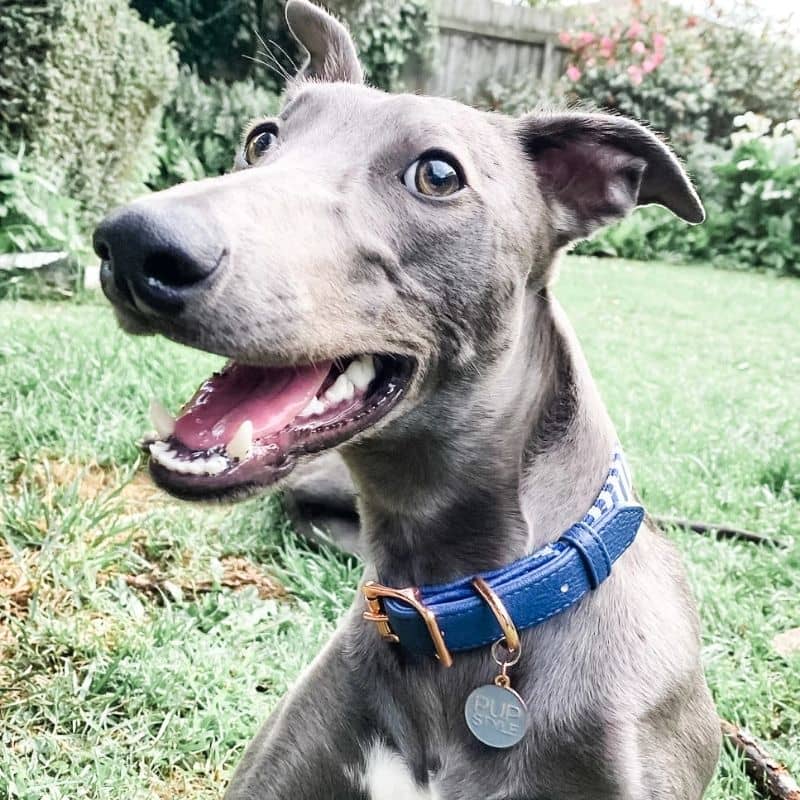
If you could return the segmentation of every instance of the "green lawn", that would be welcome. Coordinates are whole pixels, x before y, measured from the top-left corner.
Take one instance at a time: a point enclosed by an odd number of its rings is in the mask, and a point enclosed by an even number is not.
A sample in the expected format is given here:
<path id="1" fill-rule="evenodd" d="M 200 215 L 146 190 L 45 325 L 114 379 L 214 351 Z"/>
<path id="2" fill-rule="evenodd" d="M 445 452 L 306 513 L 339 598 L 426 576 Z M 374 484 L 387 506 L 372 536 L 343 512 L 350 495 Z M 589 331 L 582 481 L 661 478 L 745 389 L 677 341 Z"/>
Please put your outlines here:
<path id="1" fill-rule="evenodd" d="M 218 797 L 245 744 L 280 696 L 330 633 L 337 617 L 350 602 L 360 568 L 349 560 L 307 552 L 289 531 L 272 500 L 255 501 L 232 508 L 187 507 L 157 494 L 139 472 L 135 439 L 149 426 L 144 415 L 153 394 L 175 409 L 217 361 L 160 340 L 130 340 L 117 331 L 109 309 L 97 300 L 79 304 L 0 303 L 0 648 L 0 796 L 12 799 Z M 572 259 L 566 264 L 557 292 L 573 318 L 632 463 L 638 486 L 651 512 L 723 521 L 774 535 L 788 544 L 785 550 L 675 532 L 703 610 L 706 668 L 722 716 L 746 725 L 800 775 L 800 653 L 783 660 L 770 645 L 775 633 L 800 625 L 800 428 L 797 411 L 800 375 L 797 333 L 800 281 L 699 268 Z M 726 754 L 709 798 L 752 798 L 739 763 Z"/>

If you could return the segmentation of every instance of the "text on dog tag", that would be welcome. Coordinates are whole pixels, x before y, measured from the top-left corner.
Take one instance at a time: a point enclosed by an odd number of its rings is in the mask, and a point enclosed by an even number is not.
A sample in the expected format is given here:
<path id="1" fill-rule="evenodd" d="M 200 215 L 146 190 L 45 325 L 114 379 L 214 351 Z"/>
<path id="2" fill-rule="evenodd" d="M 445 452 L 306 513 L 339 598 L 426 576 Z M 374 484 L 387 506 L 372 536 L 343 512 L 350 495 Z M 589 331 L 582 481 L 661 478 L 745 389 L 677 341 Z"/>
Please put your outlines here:
<path id="1" fill-rule="evenodd" d="M 478 740 L 491 747 L 498 748 L 506 748 L 515 745 L 523 738 L 529 724 L 529 715 L 526 705 L 520 696 L 511 689 L 493 684 L 477 687 L 469 696 L 465 705 L 465 718 L 470 731 Z"/>

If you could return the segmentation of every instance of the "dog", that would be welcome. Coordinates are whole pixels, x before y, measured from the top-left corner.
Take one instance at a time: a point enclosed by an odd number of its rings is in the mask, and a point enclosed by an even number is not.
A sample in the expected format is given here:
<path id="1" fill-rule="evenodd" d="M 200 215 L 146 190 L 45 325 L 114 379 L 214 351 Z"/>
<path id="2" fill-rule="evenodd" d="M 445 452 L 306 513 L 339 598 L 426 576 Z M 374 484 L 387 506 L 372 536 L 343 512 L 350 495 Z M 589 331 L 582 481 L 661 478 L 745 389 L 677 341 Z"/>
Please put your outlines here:
<path id="1" fill-rule="evenodd" d="M 643 513 L 630 489 L 623 455 L 572 328 L 550 290 L 563 248 L 643 204 L 659 203 L 690 224 L 704 220 L 702 205 L 678 161 L 656 135 L 625 117 L 579 112 L 533 112 L 516 119 L 439 98 L 387 93 L 366 86 L 353 42 L 343 24 L 306 0 L 288 0 L 287 25 L 308 54 L 304 67 L 289 83 L 280 115 L 249 125 L 232 173 L 153 193 L 110 214 L 94 232 L 103 287 L 124 330 L 157 335 L 231 359 L 202 385 L 177 419 L 155 404 L 156 436 L 147 443 L 154 482 L 177 497 L 198 500 L 241 498 L 285 482 L 294 468 L 335 447 L 356 483 L 367 567 L 362 592 L 334 635 L 252 742 L 226 791 L 227 800 L 435 800 L 689 800 L 702 797 L 719 757 L 719 726 L 701 666 L 698 617 L 680 558 Z"/>

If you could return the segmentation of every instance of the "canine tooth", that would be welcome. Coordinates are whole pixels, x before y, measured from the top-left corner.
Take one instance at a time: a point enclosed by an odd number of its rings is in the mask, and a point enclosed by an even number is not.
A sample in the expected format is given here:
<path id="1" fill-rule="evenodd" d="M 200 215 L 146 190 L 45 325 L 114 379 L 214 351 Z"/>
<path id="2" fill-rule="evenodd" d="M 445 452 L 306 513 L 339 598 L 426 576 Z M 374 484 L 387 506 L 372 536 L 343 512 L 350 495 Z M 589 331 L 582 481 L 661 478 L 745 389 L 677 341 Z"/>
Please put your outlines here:
<path id="1" fill-rule="evenodd" d="M 324 396 L 327 401 L 334 404 L 352 398 L 355 392 L 355 387 L 345 373 L 339 376 L 331 387 L 327 391 Z"/>
<path id="2" fill-rule="evenodd" d="M 374 379 L 376 374 L 373 360 L 371 356 L 361 356 L 350 363 L 345 373 L 350 381 L 354 384 L 355 388 L 362 391 L 366 389 L 371 381 Z"/>
<path id="3" fill-rule="evenodd" d="M 226 446 L 226 451 L 231 458 L 243 460 L 248 456 L 251 450 L 253 437 L 253 423 L 249 420 L 245 420 L 241 425 L 230 441 Z"/>
<path id="4" fill-rule="evenodd" d="M 150 416 L 153 424 L 160 438 L 165 439 L 169 437 L 174 433 L 176 420 L 161 403 L 154 399 L 150 403 Z"/>

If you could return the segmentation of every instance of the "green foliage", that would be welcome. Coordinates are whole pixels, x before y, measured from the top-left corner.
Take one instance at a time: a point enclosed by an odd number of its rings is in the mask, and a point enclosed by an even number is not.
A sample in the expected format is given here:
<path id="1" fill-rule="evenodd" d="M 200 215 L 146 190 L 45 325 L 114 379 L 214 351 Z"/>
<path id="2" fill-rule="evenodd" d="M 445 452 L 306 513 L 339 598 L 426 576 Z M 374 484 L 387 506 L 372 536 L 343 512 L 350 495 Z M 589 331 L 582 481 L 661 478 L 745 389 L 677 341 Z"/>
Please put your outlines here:
<path id="1" fill-rule="evenodd" d="M 27 253 L 35 250 L 67 254 L 50 265 L 33 269 L 5 264 L 0 271 L 0 297 L 42 299 L 72 297 L 82 286 L 83 272 L 79 258 L 85 256 L 86 240 L 81 236 L 78 225 L 79 209 L 76 201 L 60 194 L 58 188 L 50 180 L 31 170 L 21 148 L 16 156 L 0 151 L 0 254 Z"/>
<path id="2" fill-rule="evenodd" d="M 726 150 L 710 145 L 697 146 L 690 152 L 689 169 L 701 187 L 708 217 L 702 226 L 688 227 L 663 209 L 644 208 L 578 246 L 578 252 L 590 255 L 604 255 L 647 260 L 668 255 L 685 260 L 711 260 L 728 266 L 773 270 L 779 273 L 800 276 L 800 220 L 796 214 L 800 193 L 800 119 L 772 126 L 771 120 L 747 113 L 735 120 L 742 129 L 732 135 L 733 149 Z"/>
<path id="3" fill-rule="evenodd" d="M 549 88 L 530 80 L 529 76 L 523 76 L 507 83 L 495 78 L 489 78 L 480 85 L 470 104 L 483 110 L 500 112 L 514 116 L 518 116 L 539 107 L 554 105 L 554 98 Z"/>
<path id="4" fill-rule="evenodd" d="M 266 87 L 276 91 L 282 87 L 283 81 L 280 75 L 258 69 L 254 61 L 263 50 L 259 34 L 265 42 L 272 40 L 287 51 L 296 62 L 299 58 L 299 51 L 285 24 L 283 10 L 286 0 L 228 0 L 222 3 L 217 0 L 132 0 L 131 4 L 143 17 L 159 27 L 166 26 L 170 29 L 182 63 L 190 67 L 203 79 L 217 78 L 235 82 L 258 74 Z"/>
<path id="5" fill-rule="evenodd" d="M 174 95 L 164 114 L 158 148 L 159 170 L 149 184 L 155 189 L 165 188 L 176 183 L 224 173 L 232 166 L 235 150 L 243 128 L 252 119 L 277 113 L 278 96 L 257 85 L 253 79 L 245 79 L 230 84 L 218 79 L 201 80 L 197 73 L 182 66 Z"/>
<path id="6" fill-rule="evenodd" d="M 77 252 L 83 245 L 77 226 L 77 202 L 59 194 L 58 187 L 44 177 L 29 169 L 21 149 L 16 156 L 0 151 L 0 253 L 22 252 L 35 250 Z"/>
<path id="7" fill-rule="evenodd" d="M 772 126 L 771 120 L 747 113 L 739 121 L 744 129 L 732 135 L 734 146 L 728 159 L 715 168 L 719 181 L 717 200 L 720 212 L 712 224 L 711 245 L 717 257 L 730 261 L 739 260 L 749 265 L 800 276 L 800 218 L 797 211 L 800 200 L 800 119 Z"/>
<path id="8" fill-rule="evenodd" d="M 272 63 L 273 57 L 291 74 L 303 58 L 303 52 L 289 32 L 284 19 L 285 0 L 230 0 L 221 7 L 217 0 L 132 0 L 132 5 L 147 19 L 160 26 L 169 25 L 183 63 L 194 69 L 202 79 L 221 79 L 229 82 L 252 78 L 276 93 L 283 88 L 284 78 Z M 333 0 L 325 5 L 349 24 L 369 81 L 385 90 L 401 88 L 407 71 L 425 68 L 432 54 L 434 28 L 429 0 Z"/>
<path id="9" fill-rule="evenodd" d="M 152 154 L 162 106 L 174 83 L 175 59 L 166 31 L 158 31 L 143 22 L 124 0 L 53 0 L 32 4 L 13 1 L 0 16 L 0 39 L 3 49 L 3 99 L 10 98 L 0 111 L 0 145 L 14 153 L 21 139 L 28 144 L 30 158 L 59 191 L 76 199 L 85 212 L 82 225 L 88 229 L 100 213 L 133 195 L 154 166 Z"/>
<path id="10" fill-rule="evenodd" d="M 402 89 L 407 73 L 425 69 L 430 62 L 433 52 L 435 28 L 428 0 L 362 0 L 347 17 L 367 79 L 370 83 L 387 90 Z"/>
<path id="11" fill-rule="evenodd" d="M 773 23 L 752 15 L 755 8 L 751 0 L 741 0 L 734 12 L 724 13 L 711 1 L 703 17 L 693 16 L 676 4 L 657 3 L 650 0 L 631 0 L 628 4 L 576 20 L 576 30 L 562 33 L 561 42 L 572 51 L 562 84 L 570 99 L 613 109 L 646 122 L 669 137 L 675 148 L 684 153 L 699 141 L 726 142 L 732 130 L 734 117 L 749 110 L 782 120 L 795 115 L 800 101 L 800 67 L 789 37 Z"/>

